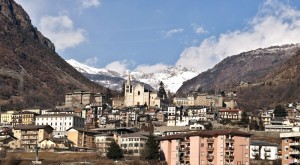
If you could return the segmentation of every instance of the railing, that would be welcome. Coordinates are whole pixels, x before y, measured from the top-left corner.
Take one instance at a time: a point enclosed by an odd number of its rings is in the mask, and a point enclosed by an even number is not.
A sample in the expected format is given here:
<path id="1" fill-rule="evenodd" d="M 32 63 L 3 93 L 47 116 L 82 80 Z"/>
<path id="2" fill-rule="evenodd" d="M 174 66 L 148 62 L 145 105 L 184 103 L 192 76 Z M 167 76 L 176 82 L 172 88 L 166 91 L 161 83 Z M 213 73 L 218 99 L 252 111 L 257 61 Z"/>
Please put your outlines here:
<path id="1" fill-rule="evenodd" d="M 214 139 L 212 138 L 208 138 L 207 141 L 209 143 L 214 143 Z"/>
<path id="2" fill-rule="evenodd" d="M 252 150 L 254 151 L 258 151 L 260 149 L 257 147 L 253 147 Z"/>
<path id="3" fill-rule="evenodd" d="M 226 139 L 225 142 L 228 143 L 234 143 L 234 139 Z"/>
<path id="4" fill-rule="evenodd" d="M 272 150 L 269 148 L 264 148 L 265 153 L 266 152 L 270 152 Z"/>
<path id="5" fill-rule="evenodd" d="M 232 155 L 225 155 L 225 159 L 234 159 L 234 156 Z"/>
<path id="6" fill-rule="evenodd" d="M 300 142 L 294 142 L 290 143 L 290 146 L 299 146 L 300 144 Z"/>
<path id="7" fill-rule="evenodd" d="M 230 151 L 234 150 L 234 147 L 228 147 L 224 150 L 230 150 Z"/>
<path id="8" fill-rule="evenodd" d="M 214 158 L 214 156 L 212 155 L 207 155 L 207 160 L 213 160 Z"/>
<path id="9" fill-rule="evenodd" d="M 215 149 L 212 147 L 207 147 L 207 151 L 213 151 Z"/>

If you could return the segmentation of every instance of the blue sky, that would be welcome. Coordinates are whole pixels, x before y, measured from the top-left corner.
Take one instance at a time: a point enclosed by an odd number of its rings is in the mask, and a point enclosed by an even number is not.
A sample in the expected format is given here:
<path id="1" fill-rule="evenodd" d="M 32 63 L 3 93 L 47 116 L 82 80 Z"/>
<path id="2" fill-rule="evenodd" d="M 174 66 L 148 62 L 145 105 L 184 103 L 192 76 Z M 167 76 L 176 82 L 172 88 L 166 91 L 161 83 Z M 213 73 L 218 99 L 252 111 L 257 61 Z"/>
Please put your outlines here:
<path id="1" fill-rule="evenodd" d="M 179 0 L 81 0 L 15 0 L 27 11 L 36 27 L 56 45 L 57 52 L 65 59 L 74 59 L 80 62 L 96 67 L 100 67 L 122 72 L 128 69 L 149 72 L 159 71 L 169 65 L 180 65 L 193 68 L 199 71 L 204 71 L 210 68 L 228 56 L 253 49 L 300 42 L 300 1 L 258 0 L 233 0 L 229 1 L 219 0 L 191 0 L 187 1 Z"/>

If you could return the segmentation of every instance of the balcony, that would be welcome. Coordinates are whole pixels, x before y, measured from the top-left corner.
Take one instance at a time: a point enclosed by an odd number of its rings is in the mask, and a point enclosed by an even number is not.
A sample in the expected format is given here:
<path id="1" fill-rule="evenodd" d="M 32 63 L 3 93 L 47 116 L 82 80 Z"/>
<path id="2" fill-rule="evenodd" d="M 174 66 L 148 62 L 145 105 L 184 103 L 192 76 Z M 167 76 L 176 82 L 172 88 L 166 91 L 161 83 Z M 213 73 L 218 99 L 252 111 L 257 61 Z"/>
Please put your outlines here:
<path id="1" fill-rule="evenodd" d="M 214 165 L 214 163 L 213 162 L 209 162 L 205 165 Z"/>
<path id="2" fill-rule="evenodd" d="M 228 143 L 234 143 L 234 139 L 226 139 L 225 142 Z"/>
<path id="3" fill-rule="evenodd" d="M 300 160 L 298 159 L 293 159 L 288 163 L 291 164 L 300 164 Z"/>
<path id="4" fill-rule="evenodd" d="M 226 147 L 226 149 L 224 150 L 229 151 L 233 151 L 234 149 L 234 147 Z"/>
<path id="5" fill-rule="evenodd" d="M 292 155 L 300 155 L 300 151 L 298 150 L 292 150 L 294 151 L 290 151 L 289 154 Z"/>
<path id="6" fill-rule="evenodd" d="M 270 157 L 270 153 L 265 153 L 264 156 L 266 157 Z"/>
<path id="7" fill-rule="evenodd" d="M 234 159 L 234 156 L 232 155 L 225 155 L 225 159 L 229 160 L 227 159 L 232 160 Z"/>
<path id="8" fill-rule="evenodd" d="M 270 152 L 272 150 L 269 148 L 264 148 L 265 153 L 266 152 Z"/>
<path id="9" fill-rule="evenodd" d="M 207 141 L 207 143 L 214 143 L 214 139 L 212 138 L 208 138 Z"/>
<path id="10" fill-rule="evenodd" d="M 212 147 L 207 147 L 207 151 L 213 151 L 215 149 Z"/>
<path id="11" fill-rule="evenodd" d="M 223 165 L 234 165 L 234 163 L 232 162 L 225 162 L 225 164 Z"/>
<path id="12" fill-rule="evenodd" d="M 300 146 L 300 142 L 293 142 L 289 144 L 291 145 L 289 146 Z"/>
<path id="13" fill-rule="evenodd" d="M 252 151 L 258 151 L 259 149 L 259 147 L 254 147 L 253 146 Z"/>
<path id="14" fill-rule="evenodd" d="M 213 160 L 214 158 L 214 156 L 212 155 L 207 155 L 207 160 Z"/>

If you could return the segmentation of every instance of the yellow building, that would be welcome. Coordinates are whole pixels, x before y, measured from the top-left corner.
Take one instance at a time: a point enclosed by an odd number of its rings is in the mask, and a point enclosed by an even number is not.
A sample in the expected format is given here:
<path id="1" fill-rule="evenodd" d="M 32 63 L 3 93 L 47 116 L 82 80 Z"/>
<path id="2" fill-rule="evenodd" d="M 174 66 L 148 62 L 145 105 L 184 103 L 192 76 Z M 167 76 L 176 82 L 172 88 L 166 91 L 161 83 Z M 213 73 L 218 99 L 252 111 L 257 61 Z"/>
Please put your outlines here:
<path id="1" fill-rule="evenodd" d="M 33 112 L 29 112 L 25 111 L 23 112 L 17 112 L 13 114 L 12 115 L 12 120 L 11 122 L 13 127 L 21 125 L 34 125 L 35 123 L 35 116 L 37 116 L 37 114 Z"/>
<path id="2" fill-rule="evenodd" d="M 66 138 L 57 138 L 49 137 L 51 138 L 47 138 L 39 142 L 40 143 L 39 145 L 41 149 L 70 149 L 70 147 L 72 147 L 74 143 Z"/>
<path id="3" fill-rule="evenodd" d="M 4 113 L 1 113 L 1 123 L 6 124 L 11 124 L 12 120 L 12 114 L 16 112 L 16 111 L 11 110 Z"/>
<path id="4" fill-rule="evenodd" d="M 195 101 L 195 105 L 200 106 L 213 106 L 222 107 L 223 105 L 223 97 L 219 95 L 216 96 L 212 95 L 202 94 L 197 96 Z"/>

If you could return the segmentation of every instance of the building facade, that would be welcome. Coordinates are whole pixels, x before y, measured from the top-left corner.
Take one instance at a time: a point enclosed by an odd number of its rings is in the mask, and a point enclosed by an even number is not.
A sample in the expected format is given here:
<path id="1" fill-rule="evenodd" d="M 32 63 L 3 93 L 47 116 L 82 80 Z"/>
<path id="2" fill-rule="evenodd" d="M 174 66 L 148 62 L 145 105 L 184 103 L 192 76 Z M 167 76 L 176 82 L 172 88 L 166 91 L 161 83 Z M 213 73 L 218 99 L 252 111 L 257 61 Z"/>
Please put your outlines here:
<path id="1" fill-rule="evenodd" d="M 280 136 L 282 144 L 282 165 L 299 164 L 300 164 L 300 132 L 295 132 L 291 133 L 280 133 Z"/>
<path id="2" fill-rule="evenodd" d="M 250 163 L 250 149 L 249 151 L 250 143 L 250 134 L 243 132 L 235 130 L 231 130 L 224 130 L 202 131 L 193 133 L 176 135 L 167 136 L 160 138 L 160 145 L 163 156 L 168 165 L 203 165 L 201 164 L 210 165 L 214 165 L 218 164 L 227 165 L 234 165 L 238 164 L 249 165 Z"/>
<path id="3" fill-rule="evenodd" d="M 53 135 L 57 137 L 62 137 L 67 135 L 66 129 L 67 130 L 73 127 L 79 128 L 83 128 L 84 126 L 84 120 L 83 118 L 76 115 L 70 114 L 48 114 L 44 115 L 41 115 L 36 117 L 35 125 L 49 125 L 54 128 Z"/>

